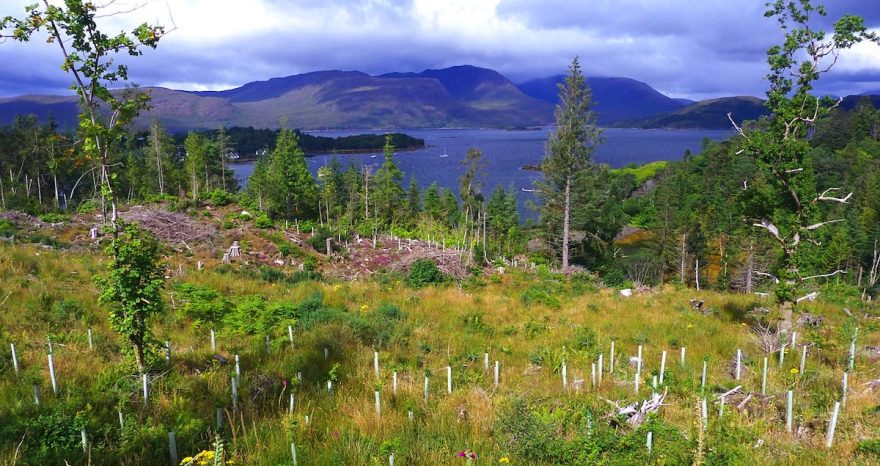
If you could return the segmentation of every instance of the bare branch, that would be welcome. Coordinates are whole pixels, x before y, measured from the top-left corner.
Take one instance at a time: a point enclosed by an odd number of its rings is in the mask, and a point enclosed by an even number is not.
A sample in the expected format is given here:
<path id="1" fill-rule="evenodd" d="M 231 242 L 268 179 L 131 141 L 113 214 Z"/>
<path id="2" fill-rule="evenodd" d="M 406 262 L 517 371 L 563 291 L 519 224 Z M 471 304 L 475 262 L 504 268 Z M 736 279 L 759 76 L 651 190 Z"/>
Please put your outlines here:
<path id="1" fill-rule="evenodd" d="M 752 225 L 765 229 L 772 235 L 781 243 L 783 243 L 783 240 L 780 235 L 777 227 L 765 219 L 761 219 L 761 223 L 755 223 Z"/>
<path id="2" fill-rule="evenodd" d="M 126 10 L 120 10 L 110 13 L 106 13 L 98 15 L 94 15 L 96 19 L 116 16 L 131 13 L 144 7 L 147 3 L 141 3 L 134 6 Z M 99 8 L 103 9 L 111 6 L 114 2 L 110 2 L 99 6 Z"/>
<path id="3" fill-rule="evenodd" d="M 845 221 L 844 219 L 837 219 L 833 220 L 817 223 L 803 228 L 803 230 L 815 230 L 829 224 L 837 223 Z"/>
<path id="4" fill-rule="evenodd" d="M 840 191 L 843 188 L 829 188 L 826 190 L 814 200 L 814 202 L 821 201 L 829 201 L 841 203 L 848 203 L 850 199 L 853 195 L 852 191 L 846 196 L 842 198 L 830 196 L 827 195 L 832 192 Z"/>
<path id="5" fill-rule="evenodd" d="M 837 275 L 838 274 L 845 274 L 848 272 L 844 270 L 837 270 L 831 273 L 817 275 L 805 277 L 800 280 L 804 281 L 816 278 L 825 278 Z"/>
<path id="6" fill-rule="evenodd" d="M 760 276 L 768 277 L 774 280 L 775 283 L 778 284 L 780 283 L 780 280 L 775 276 L 769 273 L 757 271 L 754 271 L 754 274 Z"/>
<path id="7" fill-rule="evenodd" d="M 795 168 L 797 169 L 793 169 L 787 170 L 784 172 L 787 174 L 791 174 L 801 172 L 805 169 L 801 168 Z"/>
<path id="8" fill-rule="evenodd" d="M 732 125 L 739 135 L 743 137 L 747 140 L 750 140 L 748 136 L 747 136 L 742 128 L 736 123 L 732 117 L 732 113 L 728 111 L 727 116 Z"/>

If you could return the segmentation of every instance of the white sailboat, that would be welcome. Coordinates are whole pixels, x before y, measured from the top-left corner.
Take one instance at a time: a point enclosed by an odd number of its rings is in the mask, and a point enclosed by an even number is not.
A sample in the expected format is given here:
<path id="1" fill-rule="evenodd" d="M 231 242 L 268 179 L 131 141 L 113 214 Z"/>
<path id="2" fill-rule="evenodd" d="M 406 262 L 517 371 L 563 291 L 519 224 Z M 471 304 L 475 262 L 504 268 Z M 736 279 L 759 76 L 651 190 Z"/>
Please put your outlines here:
<path id="1" fill-rule="evenodd" d="M 442 158 L 448 157 L 448 155 L 447 150 L 445 145 L 444 147 L 444 152 L 439 156 Z"/>

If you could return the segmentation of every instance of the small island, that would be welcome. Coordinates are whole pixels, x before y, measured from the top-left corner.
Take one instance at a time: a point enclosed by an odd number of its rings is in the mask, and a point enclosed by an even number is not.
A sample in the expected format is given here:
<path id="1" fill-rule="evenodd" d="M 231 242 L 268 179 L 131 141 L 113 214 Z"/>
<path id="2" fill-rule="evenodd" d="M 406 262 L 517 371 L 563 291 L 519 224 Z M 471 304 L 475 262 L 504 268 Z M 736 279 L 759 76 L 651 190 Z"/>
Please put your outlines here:
<path id="1" fill-rule="evenodd" d="M 376 152 L 381 151 L 385 143 L 385 134 L 360 134 L 336 137 L 316 136 L 297 129 L 295 132 L 299 140 L 300 146 L 307 156 L 334 153 L 343 154 Z M 273 149 L 279 131 L 270 129 L 258 129 L 251 127 L 232 127 L 224 130 L 232 148 L 230 155 L 231 162 L 247 162 L 255 160 L 260 155 Z M 416 150 L 425 147 L 424 139 L 414 137 L 401 133 L 391 133 L 392 143 L 397 150 L 404 151 Z M 219 130 L 203 130 L 198 132 L 213 140 L 217 137 Z M 175 134 L 175 142 L 178 146 L 182 146 L 187 134 Z"/>

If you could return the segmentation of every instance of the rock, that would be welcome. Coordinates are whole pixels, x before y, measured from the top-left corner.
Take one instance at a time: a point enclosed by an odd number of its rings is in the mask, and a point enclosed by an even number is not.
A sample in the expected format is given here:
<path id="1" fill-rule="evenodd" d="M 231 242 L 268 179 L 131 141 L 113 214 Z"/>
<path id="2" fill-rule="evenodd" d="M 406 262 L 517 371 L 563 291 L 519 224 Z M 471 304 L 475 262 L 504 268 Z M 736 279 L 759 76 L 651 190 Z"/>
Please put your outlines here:
<path id="1" fill-rule="evenodd" d="M 619 293 L 620 293 L 621 296 L 626 297 L 631 297 L 633 293 L 633 290 L 628 288 L 626 289 L 621 289 Z"/>
<path id="2" fill-rule="evenodd" d="M 821 326 L 825 319 L 821 316 L 818 316 L 807 313 L 800 315 L 797 321 L 798 325 L 803 327 L 807 326 L 812 327 L 817 327 Z"/>

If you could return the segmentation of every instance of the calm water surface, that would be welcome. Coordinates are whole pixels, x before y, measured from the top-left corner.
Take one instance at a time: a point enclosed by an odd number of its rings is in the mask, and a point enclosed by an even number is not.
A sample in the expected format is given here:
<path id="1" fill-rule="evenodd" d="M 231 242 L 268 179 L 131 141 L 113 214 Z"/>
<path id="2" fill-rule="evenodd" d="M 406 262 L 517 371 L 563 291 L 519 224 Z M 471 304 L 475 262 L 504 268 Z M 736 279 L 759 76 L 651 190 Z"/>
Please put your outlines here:
<path id="1" fill-rule="evenodd" d="M 396 164 L 405 174 L 405 187 L 413 176 L 424 190 L 432 181 L 457 193 L 458 187 L 457 181 L 463 170 L 462 163 L 469 148 L 479 148 L 488 167 L 484 180 L 485 192 L 489 192 L 497 186 L 513 187 L 518 193 L 521 212 L 527 216 L 524 205 L 534 195 L 521 189 L 532 189 L 534 181 L 542 176 L 539 172 L 521 169 L 525 165 L 539 165 L 544 153 L 545 144 L 551 128 L 517 131 L 488 129 L 403 129 L 398 131 L 426 140 L 426 147 L 418 150 L 398 152 L 395 157 Z M 640 164 L 660 160 L 680 160 L 687 149 L 697 154 L 704 139 L 721 140 L 733 135 L 732 131 L 720 130 L 669 130 L 605 129 L 604 141 L 595 151 L 594 160 L 617 168 L 632 163 Z M 383 162 L 381 152 L 362 154 L 339 155 L 344 167 L 351 161 L 357 166 L 372 165 L 376 168 Z M 231 165 L 242 186 L 253 169 L 253 162 Z M 330 161 L 332 155 L 315 155 L 307 159 L 310 168 L 314 174 L 317 169 Z M 364 133 L 364 131 L 319 131 L 311 134 L 334 137 Z M 449 156 L 441 157 L 445 152 Z"/>

